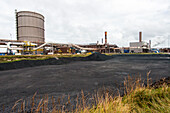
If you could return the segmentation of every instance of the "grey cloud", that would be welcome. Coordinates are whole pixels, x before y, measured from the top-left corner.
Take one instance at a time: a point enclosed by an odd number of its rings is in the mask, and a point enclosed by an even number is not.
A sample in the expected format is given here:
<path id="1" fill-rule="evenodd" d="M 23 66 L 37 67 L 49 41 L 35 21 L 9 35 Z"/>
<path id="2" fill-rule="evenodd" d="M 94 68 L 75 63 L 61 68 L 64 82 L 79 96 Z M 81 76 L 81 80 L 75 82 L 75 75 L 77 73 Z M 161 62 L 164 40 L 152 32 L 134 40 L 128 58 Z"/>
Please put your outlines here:
<path id="1" fill-rule="evenodd" d="M 3 37 L 9 38 L 9 34 L 11 31 L 14 37 L 15 35 L 15 19 L 14 10 L 18 8 L 18 11 L 24 10 L 28 10 L 37 12 L 43 14 L 45 17 L 45 26 L 46 30 L 45 31 L 46 41 L 54 41 L 60 43 L 65 43 L 69 42 L 74 43 L 92 43 L 98 40 L 101 42 L 101 38 L 104 38 L 104 31 L 108 31 L 108 41 L 119 46 L 128 46 L 130 41 L 138 41 L 138 33 L 140 30 L 143 31 L 143 39 L 147 41 L 151 39 L 153 43 L 156 43 L 156 40 L 162 40 L 156 37 L 162 36 L 166 39 L 169 34 L 170 24 L 170 19 L 169 21 L 170 13 L 170 1 L 168 0 L 151 0 L 150 1 L 146 0 L 138 1 L 140 0 L 130 0 L 126 1 L 122 0 L 59 0 L 55 1 L 43 0 L 29 0 L 25 1 L 21 0 L 6 0 L 4 1 L 0 1 L 0 4 L 2 4 L 0 14 L 0 26 L 4 26 L 7 28 L 0 27 L 0 30 L 5 32 L 0 33 L 0 38 Z"/>

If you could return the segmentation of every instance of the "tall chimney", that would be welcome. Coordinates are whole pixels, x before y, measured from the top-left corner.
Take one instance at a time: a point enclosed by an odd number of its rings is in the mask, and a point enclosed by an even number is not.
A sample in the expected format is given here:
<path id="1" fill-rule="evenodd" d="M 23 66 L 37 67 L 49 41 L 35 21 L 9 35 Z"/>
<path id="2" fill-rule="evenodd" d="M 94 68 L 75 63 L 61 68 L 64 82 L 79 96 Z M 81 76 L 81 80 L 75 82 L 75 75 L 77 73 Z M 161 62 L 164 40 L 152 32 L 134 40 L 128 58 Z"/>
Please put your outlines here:
<path id="1" fill-rule="evenodd" d="M 142 32 L 139 32 L 139 42 L 142 42 Z"/>
<path id="2" fill-rule="evenodd" d="M 105 44 L 107 44 L 107 31 L 105 31 Z"/>
<path id="3" fill-rule="evenodd" d="M 103 37 L 102 39 L 102 45 L 103 43 Z"/>
<path id="4" fill-rule="evenodd" d="M 149 49 L 151 49 L 151 40 L 149 40 Z"/>

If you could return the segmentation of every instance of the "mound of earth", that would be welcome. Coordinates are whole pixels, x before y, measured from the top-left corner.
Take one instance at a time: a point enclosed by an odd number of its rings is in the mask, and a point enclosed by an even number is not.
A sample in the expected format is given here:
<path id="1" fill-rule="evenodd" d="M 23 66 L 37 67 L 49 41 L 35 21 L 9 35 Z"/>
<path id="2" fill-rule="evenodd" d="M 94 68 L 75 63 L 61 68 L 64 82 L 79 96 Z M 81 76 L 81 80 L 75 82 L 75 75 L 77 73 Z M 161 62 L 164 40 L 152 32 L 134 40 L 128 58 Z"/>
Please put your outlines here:
<path id="1" fill-rule="evenodd" d="M 104 61 L 110 59 L 111 57 L 104 54 L 98 53 L 93 53 L 93 54 L 85 58 L 89 61 Z"/>
<path id="2" fill-rule="evenodd" d="M 170 77 L 166 77 L 168 78 L 163 78 L 158 81 L 154 82 L 151 86 L 151 87 L 156 88 L 158 88 L 165 84 L 166 85 L 170 85 Z"/>
<path id="3" fill-rule="evenodd" d="M 53 58 L 42 60 L 26 60 L 18 61 L 7 63 L 0 63 L 0 71 L 3 70 L 17 69 L 20 68 L 31 67 L 45 65 L 59 65 L 66 64 L 71 62 L 80 61 L 102 61 L 110 59 L 110 57 L 106 55 L 98 53 L 95 53 L 89 56 L 84 58 L 82 57 L 65 58 L 58 58 L 60 59 Z"/>

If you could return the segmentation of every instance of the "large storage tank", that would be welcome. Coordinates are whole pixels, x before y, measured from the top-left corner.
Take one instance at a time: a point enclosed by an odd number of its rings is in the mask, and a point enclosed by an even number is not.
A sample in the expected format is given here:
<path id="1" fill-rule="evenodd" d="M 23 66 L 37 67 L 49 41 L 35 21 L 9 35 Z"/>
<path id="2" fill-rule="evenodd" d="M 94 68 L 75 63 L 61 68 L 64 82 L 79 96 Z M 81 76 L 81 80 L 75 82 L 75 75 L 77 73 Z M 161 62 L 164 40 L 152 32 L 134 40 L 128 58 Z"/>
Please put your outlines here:
<path id="1" fill-rule="evenodd" d="M 16 19 L 17 35 L 17 40 L 23 41 L 27 41 L 36 42 L 44 43 L 44 16 L 38 13 L 29 11 L 23 11 L 17 12 L 16 10 Z"/>

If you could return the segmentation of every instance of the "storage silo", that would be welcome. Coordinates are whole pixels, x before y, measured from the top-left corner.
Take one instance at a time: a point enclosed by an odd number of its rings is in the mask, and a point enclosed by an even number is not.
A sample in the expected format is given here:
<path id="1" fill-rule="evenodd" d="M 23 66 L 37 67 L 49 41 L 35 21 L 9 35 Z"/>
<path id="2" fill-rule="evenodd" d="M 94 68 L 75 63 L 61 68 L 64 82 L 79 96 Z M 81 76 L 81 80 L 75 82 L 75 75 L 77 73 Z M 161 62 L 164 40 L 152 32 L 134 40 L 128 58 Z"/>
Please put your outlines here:
<path id="1" fill-rule="evenodd" d="M 38 13 L 29 11 L 23 11 L 17 12 L 16 10 L 16 19 L 17 35 L 17 40 L 23 41 L 27 41 L 34 42 L 44 43 L 45 38 L 44 37 L 44 30 L 45 32 L 44 25 L 44 16 Z"/>

